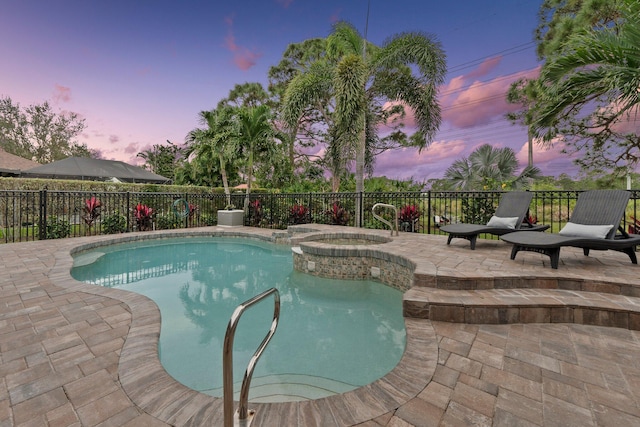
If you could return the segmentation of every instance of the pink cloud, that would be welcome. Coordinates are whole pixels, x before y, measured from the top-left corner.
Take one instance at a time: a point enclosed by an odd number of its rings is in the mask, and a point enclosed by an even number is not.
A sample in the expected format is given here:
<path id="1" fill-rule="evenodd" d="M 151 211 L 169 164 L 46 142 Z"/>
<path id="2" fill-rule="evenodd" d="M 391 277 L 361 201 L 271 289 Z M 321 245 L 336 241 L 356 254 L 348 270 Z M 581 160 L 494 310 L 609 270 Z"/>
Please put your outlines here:
<path id="1" fill-rule="evenodd" d="M 287 8 L 293 3 L 293 0 L 276 0 L 276 3 L 280 4 L 282 7 L 286 9 Z"/>
<path id="2" fill-rule="evenodd" d="M 442 140 L 433 142 L 427 149 L 423 149 L 419 154 L 417 148 L 405 148 L 386 152 L 376 157 L 375 171 L 376 175 L 384 175 L 390 178 L 400 178 L 402 179 L 411 177 L 418 181 L 430 178 L 437 178 L 441 177 L 444 170 L 456 159 L 463 153 L 466 148 L 465 141 L 459 140 L 454 140 L 448 141 Z"/>
<path id="3" fill-rule="evenodd" d="M 638 134 L 640 127 L 640 121 L 638 118 L 640 114 L 640 107 L 636 106 L 630 109 L 617 120 L 611 127 L 615 131 L 619 133 L 626 134 Z M 620 102 L 613 102 L 609 107 L 611 111 L 617 113 L 621 110 L 621 106 Z"/>
<path id="4" fill-rule="evenodd" d="M 61 85 L 55 84 L 54 88 L 53 99 L 56 104 L 60 103 L 61 102 L 69 102 L 71 99 L 71 88 L 67 87 Z"/>
<path id="5" fill-rule="evenodd" d="M 258 59 L 262 56 L 262 54 L 253 52 L 246 50 L 242 50 L 244 51 L 234 54 L 233 61 L 240 70 L 246 70 L 252 67 L 256 64 Z"/>
<path id="6" fill-rule="evenodd" d="M 453 126 L 462 128 L 488 124 L 491 119 L 503 116 L 507 113 L 518 110 L 519 106 L 515 104 L 509 104 L 506 100 L 506 94 L 513 82 L 520 78 L 530 78 L 535 76 L 539 70 L 535 69 L 509 75 L 497 77 L 488 81 L 475 81 L 469 85 L 460 84 L 466 77 L 452 79 L 449 83 L 440 89 L 440 101 L 442 108 L 442 118 Z M 480 65 L 479 69 L 484 67 Z"/>
<path id="7" fill-rule="evenodd" d="M 114 144 L 120 141 L 120 140 L 119 136 L 115 135 L 110 135 L 109 138 L 109 142 L 110 144 Z"/>
<path id="8" fill-rule="evenodd" d="M 497 57 L 490 58 L 484 61 L 474 70 L 468 74 L 463 77 L 466 79 L 473 79 L 482 77 L 487 75 L 494 69 L 498 66 L 502 59 L 502 56 L 495 56 Z"/>
<path id="9" fill-rule="evenodd" d="M 343 9 L 339 9 L 334 12 L 334 13 L 330 15 L 329 20 L 330 23 L 335 23 L 339 21 L 340 21 L 341 18 L 340 18 L 342 10 Z"/>
<path id="10" fill-rule="evenodd" d="M 141 150 L 139 150 L 138 145 L 137 143 L 131 143 L 124 147 L 124 152 L 128 154 L 136 154 L 139 152 L 141 152 Z"/>
<path id="11" fill-rule="evenodd" d="M 549 144 L 543 144 L 538 140 L 534 140 L 533 147 L 533 165 L 541 170 L 544 175 L 552 175 L 556 176 L 562 173 L 572 175 L 576 173 L 580 168 L 573 163 L 573 159 L 580 155 L 577 153 L 569 154 L 561 152 L 566 148 L 566 144 L 559 139 L 555 139 Z M 520 150 L 516 152 L 516 157 L 521 167 L 528 165 L 528 143 L 525 138 L 522 142 Z"/>
<path id="12" fill-rule="evenodd" d="M 233 15 L 224 19 L 229 28 L 228 33 L 224 40 L 226 48 L 233 53 L 233 61 L 239 69 L 246 70 L 254 66 L 262 55 L 262 53 L 251 51 L 250 49 L 240 46 L 236 42 L 233 30 Z"/>

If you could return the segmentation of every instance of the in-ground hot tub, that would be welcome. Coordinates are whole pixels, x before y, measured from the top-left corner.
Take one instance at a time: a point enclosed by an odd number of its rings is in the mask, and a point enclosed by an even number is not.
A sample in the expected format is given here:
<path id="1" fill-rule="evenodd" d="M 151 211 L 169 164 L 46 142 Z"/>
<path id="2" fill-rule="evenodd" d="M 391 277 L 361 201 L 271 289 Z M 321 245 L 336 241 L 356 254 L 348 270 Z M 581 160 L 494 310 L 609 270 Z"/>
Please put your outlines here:
<path id="1" fill-rule="evenodd" d="M 412 262 L 403 257 L 384 250 L 385 244 L 393 241 L 391 237 L 378 234 L 353 232 L 318 232 L 307 235 L 300 239 L 292 242 L 297 245 L 292 248 L 294 255 L 294 269 L 308 274 L 329 278 L 379 281 L 402 291 L 408 290 L 413 284 L 413 273 L 415 266 Z"/>

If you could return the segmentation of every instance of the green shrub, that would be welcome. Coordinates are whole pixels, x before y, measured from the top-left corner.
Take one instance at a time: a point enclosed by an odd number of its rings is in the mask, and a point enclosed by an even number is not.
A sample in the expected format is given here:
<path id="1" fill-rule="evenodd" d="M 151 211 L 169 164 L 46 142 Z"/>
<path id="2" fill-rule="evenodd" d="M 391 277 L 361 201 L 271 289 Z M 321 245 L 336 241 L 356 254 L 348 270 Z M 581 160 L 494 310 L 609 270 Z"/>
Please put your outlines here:
<path id="1" fill-rule="evenodd" d="M 199 216 L 199 220 L 201 225 L 206 226 L 215 226 L 217 223 L 216 217 L 210 214 L 206 213 L 201 213 Z"/>
<path id="2" fill-rule="evenodd" d="M 64 219 L 59 218 L 55 216 L 50 216 L 52 217 L 47 218 L 46 227 L 46 239 L 52 239 L 65 238 L 70 236 L 71 232 L 71 227 L 68 221 Z"/>
<path id="3" fill-rule="evenodd" d="M 127 222 L 126 217 L 119 212 L 120 211 L 116 211 L 111 214 L 103 216 L 102 219 L 102 227 L 103 233 L 108 234 L 115 234 L 122 233 L 126 232 L 127 228 Z"/>
<path id="4" fill-rule="evenodd" d="M 494 213 L 496 209 L 493 204 L 493 200 L 485 197 L 479 198 L 472 197 L 472 198 L 462 200 L 462 208 L 463 222 L 474 224 L 486 224 Z"/>
<path id="5" fill-rule="evenodd" d="M 172 213 L 168 214 L 160 214 L 155 216 L 155 225 L 156 229 L 160 230 L 175 229 L 182 225 L 185 221 L 178 218 Z"/>

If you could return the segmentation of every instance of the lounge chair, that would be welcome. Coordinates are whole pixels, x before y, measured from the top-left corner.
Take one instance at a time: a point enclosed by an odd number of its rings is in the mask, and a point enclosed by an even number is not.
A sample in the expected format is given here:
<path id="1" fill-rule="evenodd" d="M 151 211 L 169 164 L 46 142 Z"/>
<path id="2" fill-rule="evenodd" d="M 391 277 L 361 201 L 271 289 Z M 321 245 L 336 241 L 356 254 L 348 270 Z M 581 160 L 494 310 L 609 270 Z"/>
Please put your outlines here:
<path id="1" fill-rule="evenodd" d="M 630 192 L 622 190 L 594 190 L 581 193 L 578 198 L 570 220 L 559 233 L 527 233 L 517 232 L 505 235 L 500 238 L 504 241 L 513 244 L 511 259 L 513 260 L 519 251 L 531 251 L 550 256 L 552 268 L 557 269 L 561 247 L 566 246 L 582 248 L 584 255 L 588 256 L 590 250 L 614 250 L 623 252 L 628 255 L 633 264 L 637 264 L 637 258 L 635 252 L 635 246 L 640 245 L 640 235 L 628 234 L 620 225 L 630 197 Z"/>
<path id="2" fill-rule="evenodd" d="M 499 236 L 519 230 L 534 231 L 545 231 L 550 225 L 534 225 L 529 221 L 528 216 L 529 207 L 534 193 L 522 191 L 508 192 L 503 194 L 495 213 L 487 224 L 463 224 L 465 223 L 452 224 L 440 227 L 440 230 L 449 234 L 447 244 L 448 246 L 453 238 L 462 238 L 470 241 L 470 247 L 474 251 L 478 235 L 485 233 Z"/>

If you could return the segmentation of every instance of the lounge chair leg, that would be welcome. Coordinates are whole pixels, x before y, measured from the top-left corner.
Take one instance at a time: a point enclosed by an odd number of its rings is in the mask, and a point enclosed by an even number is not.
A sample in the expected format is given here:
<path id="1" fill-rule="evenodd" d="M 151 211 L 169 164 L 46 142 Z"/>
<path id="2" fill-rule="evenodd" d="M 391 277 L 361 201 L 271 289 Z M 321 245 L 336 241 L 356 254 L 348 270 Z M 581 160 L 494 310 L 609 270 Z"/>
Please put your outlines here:
<path id="1" fill-rule="evenodd" d="M 451 239 L 452 241 L 453 235 L 451 234 L 449 234 L 447 242 L 447 245 L 450 245 Z"/>
<path id="2" fill-rule="evenodd" d="M 556 249 L 550 249 L 548 250 L 548 254 L 550 258 L 551 263 L 551 267 L 554 269 L 558 269 L 560 251 L 560 247 Z"/>
<path id="3" fill-rule="evenodd" d="M 632 247 L 628 247 L 630 248 L 625 248 L 621 250 L 628 255 L 630 259 L 633 264 L 638 264 L 637 257 L 635 251 L 636 250 Z"/>
<path id="4" fill-rule="evenodd" d="M 474 250 L 476 245 L 476 241 L 478 236 L 476 235 L 475 235 L 470 238 L 469 238 L 471 250 Z"/>
<path id="5" fill-rule="evenodd" d="M 513 245 L 510 258 L 512 260 L 514 260 L 519 249 L 518 245 Z"/>
<path id="6" fill-rule="evenodd" d="M 590 255 L 589 254 L 590 249 L 588 248 L 583 248 L 583 254 L 586 256 Z"/>

